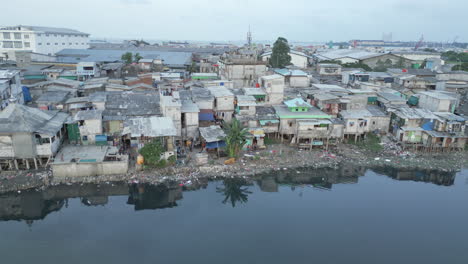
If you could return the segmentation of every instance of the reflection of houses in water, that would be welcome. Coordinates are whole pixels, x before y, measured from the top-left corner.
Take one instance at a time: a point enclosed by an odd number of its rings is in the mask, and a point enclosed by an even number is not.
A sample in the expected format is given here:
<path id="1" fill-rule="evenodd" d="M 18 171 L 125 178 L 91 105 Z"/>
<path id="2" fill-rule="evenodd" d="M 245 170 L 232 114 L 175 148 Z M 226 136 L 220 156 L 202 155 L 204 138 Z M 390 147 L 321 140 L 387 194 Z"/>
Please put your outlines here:
<path id="1" fill-rule="evenodd" d="M 450 186 L 454 184 L 454 181 L 456 176 L 456 172 L 447 172 L 431 170 L 411 170 L 388 168 L 381 168 L 372 170 L 378 173 L 387 176 L 396 180 L 405 181 L 411 181 L 431 183 L 438 185 L 446 186 Z"/>
<path id="2" fill-rule="evenodd" d="M 49 213 L 60 210 L 64 204 L 64 200 L 45 200 L 41 192 L 28 191 L 30 192 L 24 192 L 20 194 L 14 193 L 9 193 L 0 195 L 0 221 L 17 220 L 40 220 L 45 218 Z"/>
<path id="3" fill-rule="evenodd" d="M 298 170 L 281 171 L 262 176 L 257 182 L 258 185 L 263 192 L 278 192 L 278 185 L 289 185 L 293 186 L 306 184 L 311 185 L 317 188 L 326 189 L 331 189 L 333 184 L 357 183 L 360 176 L 364 176 L 366 170 L 364 167 L 344 166 L 337 169 L 310 169 L 306 168 Z"/>
<path id="4" fill-rule="evenodd" d="M 106 196 L 93 196 L 89 197 L 83 197 L 81 200 L 81 201 L 84 205 L 91 206 L 106 205 L 108 202 L 108 197 Z"/>
<path id="5" fill-rule="evenodd" d="M 156 209 L 173 207 L 177 206 L 176 201 L 182 199 L 182 188 L 179 187 L 175 188 L 169 188 L 165 186 L 158 186 L 146 184 L 133 184 L 129 186 L 130 193 L 127 203 L 135 206 L 135 210 Z"/>
<path id="6" fill-rule="evenodd" d="M 124 195 L 128 195 L 128 185 L 124 183 L 120 184 L 112 184 L 100 185 L 88 184 L 67 186 L 69 185 L 54 186 L 42 191 L 27 191 L 20 193 L 8 193 L 0 194 L 0 221 L 15 220 L 27 220 L 29 224 L 33 220 L 42 220 L 50 213 L 61 210 L 66 203 L 67 198 L 87 197 L 82 199 L 83 203 L 90 205 L 106 204 L 109 196 Z"/>

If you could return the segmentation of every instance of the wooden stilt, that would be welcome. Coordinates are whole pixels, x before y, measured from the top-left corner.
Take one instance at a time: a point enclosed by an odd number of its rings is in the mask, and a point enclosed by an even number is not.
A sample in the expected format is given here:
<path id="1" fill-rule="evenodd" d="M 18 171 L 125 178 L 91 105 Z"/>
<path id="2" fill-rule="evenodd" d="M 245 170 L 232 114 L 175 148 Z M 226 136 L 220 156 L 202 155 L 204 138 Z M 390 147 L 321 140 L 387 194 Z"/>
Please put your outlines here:
<path id="1" fill-rule="evenodd" d="M 14 165 L 16 170 L 19 170 L 18 162 L 15 158 L 14 160 Z"/>
<path id="2" fill-rule="evenodd" d="M 34 162 L 35 170 L 38 170 L 38 166 L 36 158 L 33 159 Z"/>
<path id="3" fill-rule="evenodd" d="M 13 170 L 13 163 L 10 159 L 8 162 L 10 172 L 11 171 Z"/>
<path id="4" fill-rule="evenodd" d="M 26 166 L 27 170 L 30 170 L 30 165 L 28 159 L 23 160 L 25 161 Z"/>
<path id="5" fill-rule="evenodd" d="M 45 165 L 46 168 L 48 166 L 50 161 L 51 161 L 52 156 L 49 156 L 49 157 L 46 164 Z"/>

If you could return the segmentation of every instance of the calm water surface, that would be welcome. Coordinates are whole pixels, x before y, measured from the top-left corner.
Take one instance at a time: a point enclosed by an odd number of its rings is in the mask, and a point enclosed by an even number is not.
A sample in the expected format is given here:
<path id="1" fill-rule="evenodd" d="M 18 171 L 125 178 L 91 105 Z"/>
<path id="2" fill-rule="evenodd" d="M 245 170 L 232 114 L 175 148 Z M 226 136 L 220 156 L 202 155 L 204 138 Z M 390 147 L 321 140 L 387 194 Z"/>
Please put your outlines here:
<path id="1" fill-rule="evenodd" d="M 294 171 L 265 176 L 253 181 L 237 180 L 214 181 L 183 187 L 166 188 L 144 185 L 86 185 L 77 187 L 59 186 L 40 192 L 28 192 L 0 195 L 0 263 L 255 263 L 457 263 L 468 264 L 468 169 L 456 174 L 409 171 L 382 170 L 378 172 L 361 169 L 336 171 L 310 171 L 298 173 Z"/>

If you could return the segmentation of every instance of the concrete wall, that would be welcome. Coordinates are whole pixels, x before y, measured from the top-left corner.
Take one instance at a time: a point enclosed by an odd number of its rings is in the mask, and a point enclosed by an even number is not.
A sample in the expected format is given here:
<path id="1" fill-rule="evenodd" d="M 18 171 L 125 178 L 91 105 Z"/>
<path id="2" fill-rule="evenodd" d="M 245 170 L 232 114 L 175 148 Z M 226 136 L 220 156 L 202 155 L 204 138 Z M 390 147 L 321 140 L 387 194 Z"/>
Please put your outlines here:
<path id="1" fill-rule="evenodd" d="M 210 100 L 199 99 L 197 98 L 193 100 L 195 101 L 195 102 L 199 108 L 200 109 L 210 109 L 210 110 L 214 109 L 214 99 Z"/>
<path id="2" fill-rule="evenodd" d="M 351 63 L 355 63 L 359 62 L 359 60 L 351 58 L 343 57 L 345 58 L 340 58 L 336 60 L 340 61 L 342 64 Z"/>
<path id="3" fill-rule="evenodd" d="M 14 157 L 14 155 L 13 144 L 11 136 L 0 136 L 0 157 L 3 158 L 10 158 Z"/>
<path id="4" fill-rule="evenodd" d="M 220 63 L 220 72 L 221 78 L 230 80 L 234 82 L 234 87 L 239 88 L 248 86 L 248 87 L 252 86 L 257 81 L 259 77 L 266 75 L 266 65 L 262 64 L 257 64 L 259 65 L 253 64 L 226 64 Z"/>
<path id="5" fill-rule="evenodd" d="M 337 68 L 336 67 L 332 67 L 320 66 L 320 63 L 317 67 L 318 69 L 318 73 L 321 75 L 341 75 L 341 67 Z"/>
<path id="6" fill-rule="evenodd" d="M 172 119 L 175 127 L 177 131 L 177 136 L 180 137 L 181 135 L 181 126 L 182 128 L 181 119 L 181 107 L 179 106 L 165 106 L 161 105 L 161 108 L 163 112 L 163 116 L 168 117 Z"/>
<path id="7" fill-rule="evenodd" d="M 46 143 L 44 144 L 36 144 L 36 149 L 38 157 L 39 156 L 51 156 L 52 154 L 52 149 L 51 144 Z M 57 140 L 53 142 L 57 142 Z"/>
<path id="8" fill-rule="evenodd" d="M 296 125 L 296 120 L 294 119 L 280 119 L 280 123 L 279 130 L 280 134 L 285 134 L 289 135 L 296 134 L 297 130 Z"/>
<path id="9" fill-rule="evenodd" d="M 308 77 L 306 76 L 291 76 L 290 79 L 290 87 L 299 88 L 309 87 L 310 85 L 310 81 Z"/>
<path id="10" fill-rule="evenodd" d="M 235 111 L 215 111 L 215 113 L 218 119 L 225 120 L 223 121 L 230 122 L 232 120 L 232 116 L 234 112 Z"/>
<path id="11" fill-rule="evenodd" d="M 239 115 L 252 116 L 254 116 L 256 113 L 256 107 L 254 106 L 243 106 L 243 107 L 241 106 L 239 111 Z"/>
<path id="12" fill-rule="evenodd" d="M 303 56 L 298 55 L 293 53 L 289 53 L 289 54 L 291 57 L 291 63 L 295 66 L 302 68 L 307 68 L 308 64 L 308 58 Z"/>
<path id="13" fill-rule="evenodd" d="M 85 120 L 83 126 L 79 126 L 80 133 L 81 137 L 86 136 L 88 137 L 88 143 L 93 144 L 95 143 L 95 135 L 98 135 L 103 134 L 102 121 L 102 120 L 98 119 L 100 120 Z"/>
<path id="14" fill-rule="evenodd" d="M 437 58 L 439 59 L 441 58 L 441 54 L 431 54 L 433 53 L 427 54 L 409 53 L 400 53 L 396 52 L 395 54 L 403 57 L 410 60 L 417 61 L 421 62 L 427 59 Z"/>
<path id="15" fill-rule="evenodd" d="M 198 113 L 184 113 L 185 117 L 185 121 L 183 125 L 184 127 L 182 130 L 183 137 L 188 138 L 197 138 L 199 134 L 198 127 L 199 129 L 199 118 Z"/>
<path id="16" fill-rule="evenodd" d="M 348 103 L 347 108 L 347 110 L 352 110 L 363 109 L 367 107 L 368 99 L 368 97 L 364 95 L 353 95 L 348 97 L 346 97 L 350 99 L 350 103 Z"/>
<path id="17" fill-rule="evenodd" d="M 392 63 L 393 64 L 397 64 L 400 60 L 402 57 L 397 56 L 392 54 L 384 54 L 384 55 L 376 57 L 365 59 L 361 61 L 366 64 L 370 67 L 373 68 L 377 66 L 378 66 L 377 63 L 380 59 L 381 62 L 385 62 L 388 58 Z M 407 59 L 404 59 L 403 57 L 404 63 L 403 63 L 406 67 L 410 66 L 411 63 L 412 62 Z"/>
<path id="18" fill-rule="evenodd" d="M 284 94 L 285 80 L 282 76 L 276 79 L 268 79 L 260 78 L 260 82 L 266 93 L 267 93 L 265 105 L 277 105 L 282 103 Z"/>
<path id="19" fill-rule="evenodd" d="M 54 179 L 58 179 L 72 177 L 84 177 L 104 175 L 123 174 L 127 173 L 128 169 L 128 156 L 121 156 L 122 161 L 107 161 L 99 163 L 52 163 L 51 165 Z"/>
<path id="20" fill-rule="evenodd" d="M 419 107 L 430 110 L 434 112 L 451 112 L 451 105 L 450 100 L 442 100 L 432 97 L 421 94 L 419 100 L 419 104 L 418 102 Z"/>
<path id="21" fill-rule="evenodd" d="M 234 109 L 234 96 L 233 95 L 231 96 L 216 97 L 215 100 L 215 106 L 214 110 L 217 111 L 221 112 L 224 111 L 233 111 Z"/>
<path id="22" fill-rule="evenodd" d="M 307 68 L 308 64 L 308 57 L 301 56 L 293 53 L 289 53 L 289 54 L 291 57 L 291 64 L 297 67 L 302 68 Z M 264 61 L 269 61 L 269 60 L 271 57 L 271 55 L 265 55 L 267 56 L 263 56 L 262 59 Z"/>
<path id="23" fill-rule="evenodd" d="M 268 94 L 267 95 L 265 105 L 279 105 L 283 102 L 284 94 L 282 93 L 270 93 Z"/>
<path id="24" fill-rule="evenodd" d="M 468 72 L 464 73 L 445 73 L 437 74 L 437 76 L 436 76 L 438 80 L 455 80 L 468 81 Z"/>
<path id="25" fill-rule="evenodd" d="M 81 135 L 85 135 L 102 134 L 102 120 L 100 119 L 96 120 L 86 120 L 84 121 L 84 125 L 80 127 L 80 131 Z"/>
<path id="26" fill-rule="evenodd" d="M 369 122 L 370 121 L 368 125 L 369 127 L 369 132 L 375 131 L 378 130 L 382 132 L 387 132 L 389 131 L 390 121 L 390 117 L 388 116 L 384 116 L 386 117 L 373 117 L 369 118 Z"/>
<path id="27" fill-rule="evenodd" d="M 367 118 L 359 120 L 354 118 L 352 119 L 345 119 L 345 126 L 344 133 L 347 134 L 361 134 L 369 132 L 369 119 Z M 361 127 L 361 122 L 366 122 L 366 125 L 362 125 Z"/>

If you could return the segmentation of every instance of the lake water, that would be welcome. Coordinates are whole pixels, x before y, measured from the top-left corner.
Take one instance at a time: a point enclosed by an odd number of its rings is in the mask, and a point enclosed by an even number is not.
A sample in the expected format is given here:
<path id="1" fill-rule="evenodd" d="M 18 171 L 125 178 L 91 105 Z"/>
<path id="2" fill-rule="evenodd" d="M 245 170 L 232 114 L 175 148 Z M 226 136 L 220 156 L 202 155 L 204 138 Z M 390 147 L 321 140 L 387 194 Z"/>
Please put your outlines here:
<path id="1" fill-rule="evenodd" d="M 180 187 L 177 183 L 172 188 L 141 185 L 114 184 L 110 185 L 57 186 L 40 192 L 0 194 L 0 263 L 185 263 L 429 263 L 468 264 L 468 169 L 456 174 L 415 171 L 382 170 L 376 171 L 354 168 L 337 171 L 287 171 L 261 177 L 253 181 L 231 180 L 205 182 Z"/>

